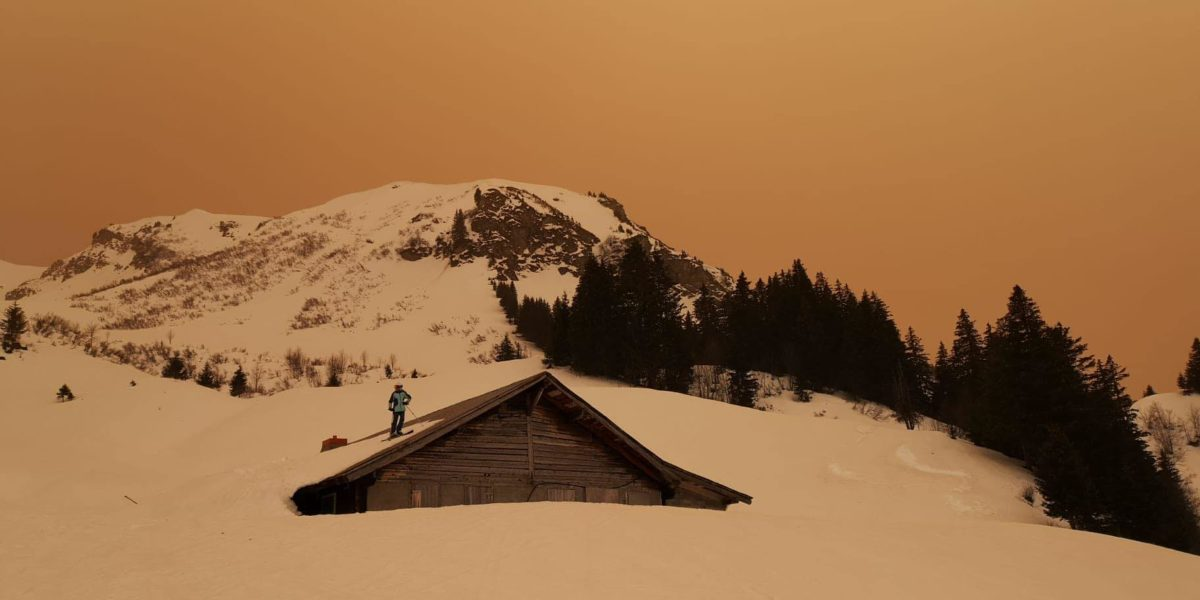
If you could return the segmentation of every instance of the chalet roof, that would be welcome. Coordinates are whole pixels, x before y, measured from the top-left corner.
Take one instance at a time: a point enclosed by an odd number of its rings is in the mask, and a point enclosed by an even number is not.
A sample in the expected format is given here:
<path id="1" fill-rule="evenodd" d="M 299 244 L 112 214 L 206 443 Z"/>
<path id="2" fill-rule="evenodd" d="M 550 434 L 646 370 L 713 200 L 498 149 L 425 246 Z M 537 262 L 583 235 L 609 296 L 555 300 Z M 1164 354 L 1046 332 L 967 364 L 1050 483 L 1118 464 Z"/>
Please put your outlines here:
<path id="1" fill-rule="evenodd" d="M 655 479 L 673 489 L 685 483 L 724 498 L 730 503 L 737 502 L 751 503 L 750 496 L 672 464 L 655 454 L 619 427 L 594 407 L 573 392 L 547 370 L 430 413 L 411 422 L 414 426 L 423 423 L 432 423 L 396 443 L 350 466 L 343 471 L 304 489 L 317 489 L 344 484 L 356 480 L 421 449 L 523 392 L 539 387 L 538 400 L 552 403 L 572 416 L 574 420 L 608 444 Z"/>

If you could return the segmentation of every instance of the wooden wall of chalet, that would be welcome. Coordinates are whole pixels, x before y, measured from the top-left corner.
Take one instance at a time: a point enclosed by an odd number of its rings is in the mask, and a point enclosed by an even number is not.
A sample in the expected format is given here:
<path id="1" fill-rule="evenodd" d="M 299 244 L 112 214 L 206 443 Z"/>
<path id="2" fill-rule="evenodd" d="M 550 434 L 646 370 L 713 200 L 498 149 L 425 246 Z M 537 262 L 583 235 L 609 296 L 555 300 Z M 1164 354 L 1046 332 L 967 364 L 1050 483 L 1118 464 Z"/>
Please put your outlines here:
<path id="1" fill-rule="evenodd" d="M 367 489 L 366 510 L 548 500 L 602 502 L 647 505 L 663 504 L 663 485 L 647 477 L 643 472 L 543 398 L 531 413 L 527 412 L 528 394 L 512 399 L 439 440 L 377 471 L 375 483 Z M 719 499 L 714 507 L 705 497 L 697 497 L 679 504 L 724 509 Z"/>

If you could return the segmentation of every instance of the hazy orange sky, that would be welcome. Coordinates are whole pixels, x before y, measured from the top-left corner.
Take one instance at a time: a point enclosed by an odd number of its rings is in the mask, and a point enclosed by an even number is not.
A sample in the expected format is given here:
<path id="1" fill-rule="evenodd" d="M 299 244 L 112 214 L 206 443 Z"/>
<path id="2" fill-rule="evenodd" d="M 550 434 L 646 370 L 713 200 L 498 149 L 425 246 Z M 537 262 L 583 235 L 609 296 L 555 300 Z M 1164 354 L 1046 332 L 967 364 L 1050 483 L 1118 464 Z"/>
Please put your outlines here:
<path id="1" fill-rule="evenodd" d="M 105 224 L 199 207 L 216 212 L 279 214 L 395 180 L 450 182 L 496 177 L 608 192 L 659 237 L 718 266 L 762 277 L 798 258 L 859 288 L 875 288 L 889 301 L 901 326 L 915 325 L 932 351 L 949 333 L 959 306 L 985 321 L 998 317 L 1011 284 L 1024 284 L 1051 320 L 1064 320 L 1099 353 L 1112 353 L 1136 375 L 1130 387 L 1171 388 L 1200 325 L 1200 7 L 1196 0 L 1106 1 L 841 0 L 774 2 L 502 2 L 89 0 L 0 0 L 0 259 L 41 265 L 85 247 L 92 232 Z"/>

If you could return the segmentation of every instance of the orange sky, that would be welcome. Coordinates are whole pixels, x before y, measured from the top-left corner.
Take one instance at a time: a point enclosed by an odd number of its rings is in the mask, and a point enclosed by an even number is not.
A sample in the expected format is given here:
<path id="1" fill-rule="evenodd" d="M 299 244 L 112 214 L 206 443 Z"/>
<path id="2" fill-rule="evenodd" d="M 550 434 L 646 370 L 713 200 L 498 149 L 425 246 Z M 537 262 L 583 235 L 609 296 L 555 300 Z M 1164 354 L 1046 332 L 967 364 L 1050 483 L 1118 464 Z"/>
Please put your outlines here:
<path id="1" fill-rule="evenodd" d="M 447 182 L 499 177 L 610 193 L 658 236 L 718 266 L 763 277 L 797 257 L 856 286 L 879 289 L 903 325 L 914 325 L 934 349 L 963 305 L 983 321 L 998 317 L 1010 285 L 1020 282 L 1039 300 L 1048 318 L 1067 322 L 1100 353 L 1112 353 L 1136 375 L 1131 387 L 1172 388 L 1192 338 L 1200 331 L 1200 1 L 896 0 L 755 2 L 492 2 L 125 0 L 0 0 L 0 259 L 42 265 L 86 246 L 91 232 L 105 224 L 202 207 L 210 211 L 279 214 L 398 179 Z"/>

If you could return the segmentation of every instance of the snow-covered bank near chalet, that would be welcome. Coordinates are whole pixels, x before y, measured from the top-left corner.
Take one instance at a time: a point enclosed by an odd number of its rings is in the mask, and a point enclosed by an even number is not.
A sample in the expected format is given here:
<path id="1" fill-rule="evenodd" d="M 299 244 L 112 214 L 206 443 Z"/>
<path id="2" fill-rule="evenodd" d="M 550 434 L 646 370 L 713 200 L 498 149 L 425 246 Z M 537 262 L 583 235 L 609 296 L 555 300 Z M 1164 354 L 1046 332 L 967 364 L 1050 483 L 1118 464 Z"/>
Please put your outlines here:
<path id="1" fill-rule="evenodd" d="M 787 414 L 756 411 L 675 394 L 623 387 L 555 371 L 577 392 L 661 456 L 754 495 L 754 504 L 719 512 L 673 508 L 569 503 L 500 504 L 315 517 L 295 516 L 287 497 L 296 489 L 381 448 L 388 380 L 340 388 L 295 389 L 267 397 L 239 399 L 186 382 L 160 379 L 71 350 L 42 345 L 1 362 L 0 475 L 0 579 L 4 598 L 210 598 L 418 596 L 424 598 L 717 598 L 882 597 L 905 598 L 1188 598 L 1200 584 L 1200 558 L 1152 546 L 1053 526 L 1020 496 L 1031 483 L 1028 473 L 1002 456 L 934 432 L 909 432 L 891 422 L 871 420 L 823 396 L 811 405 L 790 405 Z M 518 379 L 541 368 L 531 360 L 445 368 L 435 376 L 407 381 L 418 415 Z M 320 440 L 335 433 L 352 440 L 351 446 L 320 454 Z M 79 399 L 55 403 L 54 391 L 66 382 Z"/>

